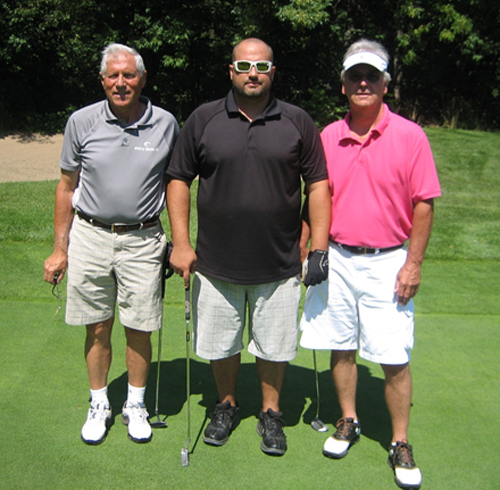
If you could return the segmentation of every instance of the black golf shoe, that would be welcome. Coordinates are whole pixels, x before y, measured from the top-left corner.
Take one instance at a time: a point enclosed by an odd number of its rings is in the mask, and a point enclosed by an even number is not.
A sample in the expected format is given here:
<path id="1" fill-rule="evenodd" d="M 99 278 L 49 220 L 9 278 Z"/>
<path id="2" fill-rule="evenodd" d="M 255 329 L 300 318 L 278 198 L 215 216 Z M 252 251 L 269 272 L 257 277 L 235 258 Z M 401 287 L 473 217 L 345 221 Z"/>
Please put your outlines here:
<path id="1" fill-rule="evenodd" d="M 230 401 L 225 401 L 227 402 L 217 404 L 215 409 L 210 416 L 210 421 L 204 432 L 203 440 L 206 444 L 218 446 L 224 445 L 227 441 L 232 431 L 237 425 L 237 413 L 240 408 L 231 406 Z"/>
<path id="2" fill-rule="evenodd" d="M 262 438 L 260 446 L 261 450 L 267 454 L 279 456 L 284 455 L 287 449 L 286 437 L 283 431 L 284 422 L 281 418 L 282 414 L 281 412 L 275 412 L 271 409 L 269 409 L 265 412 L 260 412 L 259 421 L 257 427 L 257 432 Z"/>

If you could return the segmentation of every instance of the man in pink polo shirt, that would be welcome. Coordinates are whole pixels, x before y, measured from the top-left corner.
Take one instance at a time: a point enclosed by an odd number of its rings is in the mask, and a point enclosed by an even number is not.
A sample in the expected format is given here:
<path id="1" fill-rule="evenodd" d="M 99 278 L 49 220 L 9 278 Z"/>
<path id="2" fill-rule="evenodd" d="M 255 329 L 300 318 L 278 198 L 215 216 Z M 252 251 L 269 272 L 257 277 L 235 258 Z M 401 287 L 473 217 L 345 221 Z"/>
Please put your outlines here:
<path id="1" fill-rule="evenodd" d="M 440 196 L 440 186 L 430 146 L 423 130 L 417 125 L 391 112 L 383 100 L 391 77 L 387 70 L 389 59 L 387 51 L 379 43 L 363 39 L 350 46 L 345 56 L 341 76 L 343 93 L 349 100 L 350 110 L 345 119 L 329 125 L 322 134 L 333 198 L 329 253 L 329 280 L 308 289 L 301 324 L 301 347 L 331 350 L 332 376 L 342 415 L 336 425 L 337 431 L 324 443 L 323 454 L 336 459 L 346 456 L 350 447 L 359 440 L 361 429 L 356 410 L 357 351 L 362 358 L 381 364 L 385 377 L 385 396 L 392 423 L 392 438 L 388 462 L 394 471 L 396 483 L 402 488 L 420 488 L 422 478 L 420 469 L 416 466 L 407 435 L 411 402 L 412 382 L 409 364 L 414 337 L 414 308 L 412 299 L 419 289 L 422 263 L 432 228 L 434 198 Z M 307 230 L 303 235 L 303 244 L 307 236 Z"/>

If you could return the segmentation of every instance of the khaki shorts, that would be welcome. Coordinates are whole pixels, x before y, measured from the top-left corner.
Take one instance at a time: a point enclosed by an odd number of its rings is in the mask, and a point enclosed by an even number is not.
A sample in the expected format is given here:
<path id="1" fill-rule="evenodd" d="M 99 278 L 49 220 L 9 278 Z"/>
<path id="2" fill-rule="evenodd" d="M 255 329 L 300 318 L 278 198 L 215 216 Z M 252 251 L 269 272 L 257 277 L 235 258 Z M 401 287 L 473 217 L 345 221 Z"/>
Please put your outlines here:
<path id="1" fill-rule="evenodd" d="M 161 224 L 151 228 L 123 233 L 117 233 L 93 226 L 75 215 L 70 235 L 68 258 L 68 272 L 66 322 L 72 325 L 87 325 L 104 321 L 114 316 L 117 305 L 120 322 L 123 326 L 142 331 L 153 331 L 159 329 L 162 321 L 161 274 L 163 256 L 166 248 L 166 240 Z"/>
<path id="2" fill-rule="evenodd" d="M 414 342 L 414 307 L 412 299 L 405 307 L 398 303 L 394 290 L 398 272 L 406 261 L 407 251 L 403 249 L 374 255 L 355 255 L 331 243 L 329 249 L 329 280 L 308 288 L 300 328 L 302 332 L 300 346 L 311 349 L 346 350 L 359 350 L 360 357 L 379 364 L 400 365 L 409 362 Z"/>
<path id="3" fill-rule="evenodd" d="M 298 321 L 298 310 L 301 292 L 299 276 L 295 276 L 288 279 L 260 285 L 238 285 L 207 277 L 197 272 L 193 281 L 193 344 L 195 353 L 202 358 L 212 360 L 227 358 L 237 354 L 243 350 L 243 332 L 248 307 L 248 337 L 248 352 L 262 359 L 277 362 L 289 361 L 295 358 L 297 351 Z"/>

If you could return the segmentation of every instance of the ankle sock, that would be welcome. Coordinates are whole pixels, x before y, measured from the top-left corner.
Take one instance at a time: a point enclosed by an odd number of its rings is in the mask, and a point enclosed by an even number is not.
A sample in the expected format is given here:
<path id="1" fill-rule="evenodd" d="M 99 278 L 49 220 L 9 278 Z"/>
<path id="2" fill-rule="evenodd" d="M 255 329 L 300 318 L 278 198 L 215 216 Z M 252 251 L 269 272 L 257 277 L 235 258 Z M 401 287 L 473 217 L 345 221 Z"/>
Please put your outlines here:
<path id="1" fill-rule="evenodd" d="M 96 406 L 97 405 L 105 405 L 109 406 L 109 402 L 107 394 L 108 392 L 108 387 L 106 386 L 103 388 L 98 390 L 94 390 L 90 389 L 91 401 L 92 405 Z"/>
<path id="2" fill-rule="evenodd" d="M 146 387 L 135 387 L 129 384 L 128 385 L 128 389 L 127 404 L 140 404 L 144 403 L 144 399 L 145 395 Z"/>

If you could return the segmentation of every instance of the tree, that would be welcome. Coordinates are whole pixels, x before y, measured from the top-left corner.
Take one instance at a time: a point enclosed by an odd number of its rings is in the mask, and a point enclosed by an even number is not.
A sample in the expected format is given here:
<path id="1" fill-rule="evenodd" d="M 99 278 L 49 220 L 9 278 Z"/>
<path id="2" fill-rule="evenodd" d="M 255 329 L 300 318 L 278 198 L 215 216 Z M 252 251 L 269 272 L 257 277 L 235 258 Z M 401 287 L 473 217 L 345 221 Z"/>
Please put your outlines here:
<path id="1" fill-rule="evenodd" d="M 258 3 L 248 0 L 193 0 L 187 3 L 171 0 L 119 0 L 105 3 L 98 0 L 0 0 L 0 78 L 3 88 L 0 92 L 0 119 L 3 129 L 30 129 L 61 130 L 70 111 L 102 98 L 102 90 L 97 79 L 100 52 L 108 42 L 121 42 L 137 48 L 145 58 L 149 81 L 144 91 L 153 102 L 173 112 L 182 123 L 200 103 L 224 96 L 229 89 L 228 70 L 232 45 L 251 35 L 261 38 L 274 48 L 277 71 L 274 90 L 280 98 L 304 107 L 320 126 L 342 117 L 347 108 L 345 98 L 341 94 L 339 77 L 343 55 L 348 45 L 362 37 L 381 41 L 393 56 L 389 69 L 393 77 L 387 99 L 395 110 L 419 122 L 471 128 L 500 128 L 500 53 L 499 6 L 488 0 L 382 0 L 375 6 L 370 0 L 272 0 Z"/>
<path id="2" fill-rule="evenodd" d="M 499 95 L 500 67 L 497 60 L 500 47 L 498 26 L 500 18 L 499 6 L 486 0 L 454 1 L 439 0 L 415 2 L 403 0 L 399 5 L 396 21 L 398 28 L 395 45 L 398 62 L 396 73 L 399 95 L 398 102 L 399 110 L 411 118 L 425 122 L 455 127 L 462 126 L 471 128 L 488 127 L 499 127 L 500 99 Z"/>

